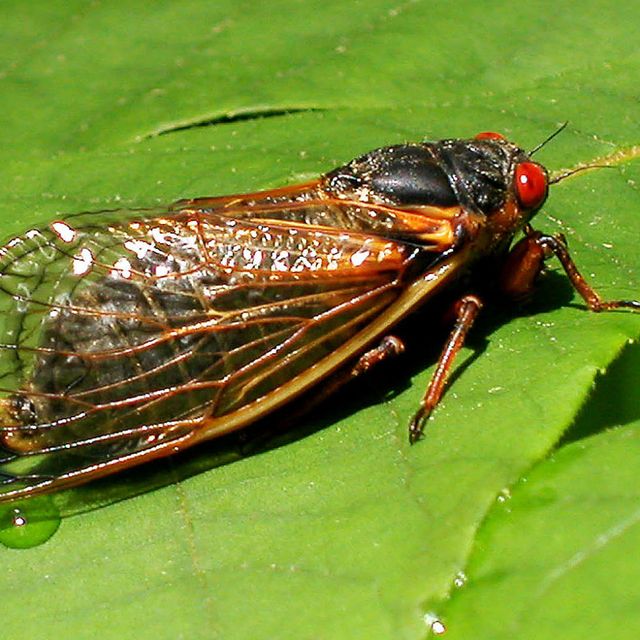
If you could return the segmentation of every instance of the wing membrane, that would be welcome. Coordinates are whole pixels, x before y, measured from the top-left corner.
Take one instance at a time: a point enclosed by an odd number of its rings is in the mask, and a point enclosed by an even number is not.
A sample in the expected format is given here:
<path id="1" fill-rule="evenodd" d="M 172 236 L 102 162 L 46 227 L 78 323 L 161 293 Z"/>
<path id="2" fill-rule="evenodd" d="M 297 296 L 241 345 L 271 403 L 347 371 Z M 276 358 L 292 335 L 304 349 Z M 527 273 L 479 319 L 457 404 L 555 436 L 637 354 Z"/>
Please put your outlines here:
<path id="1" fill-rule="evenodd" d="M 239 197 L 185 202 L 166 211 L 105 212 L 75 215 L 11 240 L 0 250 L 0 456 L 0 499 L 61 486 L 187 446 L 205 421 L 237 413 L 333 354 L 398 298 L 408 265 L 415 259 L 417 249 L 376 232 L 391 224 L 378 207 L 329 200 L 312 183 L 299 188 Z M 422 228 L 442 229 L 447 220 L 431 218 Z"/>

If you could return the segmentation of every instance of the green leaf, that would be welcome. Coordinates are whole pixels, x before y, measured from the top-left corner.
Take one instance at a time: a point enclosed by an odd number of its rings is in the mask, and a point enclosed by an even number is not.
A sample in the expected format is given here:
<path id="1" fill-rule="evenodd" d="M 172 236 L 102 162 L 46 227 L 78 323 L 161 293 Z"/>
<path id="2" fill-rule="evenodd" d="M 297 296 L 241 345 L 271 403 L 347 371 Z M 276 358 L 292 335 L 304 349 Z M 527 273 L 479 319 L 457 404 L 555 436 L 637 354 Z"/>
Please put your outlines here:
<path id="1" fill-rule="evenodd" d="M 410 448 L 406 426 L 422 395 L 440 346 L 429 333 L 415 331 L 411 357 L 339 396 L 330 409 L 308 418 L 288 442 L 221 465 L 238 452 L 211 447 L 74 493 L 66 506 L 74 513 L 47 544 L 28 550 L 2 550 L 3 634 L 39 638 L 85 637 L 91 631 L 105 638 L 421 638 L 427 633 L 426 612 L 442 616 L 452 633 L 495 638 L 513 620 L 521 637 L 543 637 L 554 620 L 565 637 L 584 636 L 584 619 L 571 614 L 580 603 L 611 614 L 622 637 L 636 637 L 638 566 L 630 552 L 631 536 L 614 540 L 564 579 L 566 563 L 634 514 L 632 489 L 605 514 L 584 505 L 607 503 L 637 467 L 631 420 L 637 420 L 638 359 L 629 367 L 611 365 L 640 333 L 640 318 L 631 314 L 589 314 L 556 268 L 543 283 L 527 316 L 488 306 L 459 362 L 458 371 L 422 442 Z M 568 118 L 569 128 L 535 156 L 554 171 L 606 158 L 617 168 L 579 174 L 557 185 L 535 224 L 546 231 L 563 231 L 584 274 L 608 298 L 639 296 L 640 266 L 637 249 L 640 171 L 637 119 L 637 11 L 633 2 L 582 1 L 579 9 L 550 2 L 508 3 L 325 0 L 318 2 L 272 1 L 40 2 L 1 5 L 0 220 L 6 237 L 57 216 L 84 210 L 155 205 L 183 197 L 250 191 L 306 179 L 373 147 L 422 138 L 463 137 L 495 129 L 530 149 Z M 540 506 L 534 498 L 549 488 L 576 504 L 576 517 L 557 521 L 559 496 Z M 586 419 L 580 412 L 599 379 L 610 390 Z M 166 486 L 114 504 L 128 484 Z M 549 575 L 561 576 L 536 604 L 546 626 L 524 608 L 540 594 Z M 495 499 L 514 484 L 513 517 Z M 460 571 L 469 573 L 469 585 L 447 602 Z M 564 433 L 577 442 L 553 453 Z M 583 442 L 579 439 L 608 427 L 613 430 Z M 554 548 L 540 548 L 542 538 L 553 539 Z"/>
<path id="2" fill-rule="evenodd" d="M 509 500 L 506 496 L 485 522 L 477 535 L 475 553 L 463 579 L 459 579 L 460 590 L 444 608 L 445 619 L 451 619 L 448 638 L 505 638 L 542 639 L 556 636 L 568 639 L 594 637 L 637 638 L 640 630 L 637 583 L 640 572 L 635 557 L 640 540 L 639 475 L 637 461 L 640 454 L 640 421 L 632 423 L 568 445 L 540 464 L 517 484 Z"/>

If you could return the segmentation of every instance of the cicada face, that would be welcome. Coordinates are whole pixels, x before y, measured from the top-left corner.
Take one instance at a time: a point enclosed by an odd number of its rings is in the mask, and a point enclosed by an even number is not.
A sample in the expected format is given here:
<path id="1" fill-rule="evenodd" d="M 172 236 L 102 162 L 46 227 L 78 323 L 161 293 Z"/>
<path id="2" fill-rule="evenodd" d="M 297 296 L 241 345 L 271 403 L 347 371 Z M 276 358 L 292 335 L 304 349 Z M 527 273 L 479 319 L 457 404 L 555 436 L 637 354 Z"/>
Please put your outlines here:
<path id="1" fill-rule="evenodd" d="M 530 160 L 518 147 L 493 133 L 476 139 L 402 145 L 375 150 L 309 183 L 259 193 L 181 201 L 163 210 L 118 211 L 74 214 L 11 240 L 0 250 L 0 376 L 3 397 L 0 403 L 0 473 L 4 479 L 0 501 L 72 485 L 157 457 L 246 426 L 347 367 L 394 324 L 470 268 L 476 258 L 505 247 L 546 198 L 548 182 L 544 168 Z"/>

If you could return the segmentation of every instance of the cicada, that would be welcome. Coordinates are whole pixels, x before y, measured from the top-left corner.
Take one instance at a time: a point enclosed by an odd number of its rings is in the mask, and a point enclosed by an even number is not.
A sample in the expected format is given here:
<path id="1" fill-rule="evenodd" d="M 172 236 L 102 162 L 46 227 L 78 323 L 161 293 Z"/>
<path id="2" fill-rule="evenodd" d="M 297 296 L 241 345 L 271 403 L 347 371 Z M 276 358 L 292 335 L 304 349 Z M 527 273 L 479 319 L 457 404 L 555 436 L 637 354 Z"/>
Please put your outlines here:
<path id="1" fill-rule="evenodd" d="M 240 195 L 182 200 L 162 210 L 93 212 L 68 216 L 9 240 L 0 251 L 0 500 L 11 500 L 76 485 L 246 427 L 319 385 L 329 390 L 404 349 L 401 341 L 391 335 L 391 328 L 442 291 L 458 287 L 462 292 L 453 305 L 453 325 L 423 400 L 408 429 L 411 443 L 421 438 L 425 421 L 440 399 L 452 364 L 483 304 L 476 285 L 479 277 L 514 299 L 528 296 L 547 258 L 557 256 L 570 281 L 592 311 L 626 308 L 640 311 L 639 301 L 605 301 L 587 284 L 572 261 L 564 237 L 534 231 L 529 222 L 546 200 L 550 181 L 546 169 L 523 150 L 497 133 L 482 133 L 473 138 L 398 145 L 376 149 L 312 181 L 283 188 Z"/>

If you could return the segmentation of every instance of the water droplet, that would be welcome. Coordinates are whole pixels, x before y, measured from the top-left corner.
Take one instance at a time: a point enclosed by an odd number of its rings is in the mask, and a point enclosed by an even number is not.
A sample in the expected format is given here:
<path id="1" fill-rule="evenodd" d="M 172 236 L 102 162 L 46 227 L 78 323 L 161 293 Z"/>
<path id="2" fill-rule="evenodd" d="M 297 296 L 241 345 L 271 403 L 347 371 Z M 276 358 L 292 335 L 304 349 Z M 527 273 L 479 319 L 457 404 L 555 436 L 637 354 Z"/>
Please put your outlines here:
<path id="1" fill-rule="evenodd" d="M 510 488 L 503 488 L 499 493 L 497 497 L 497 501 L 500 503 L 504 503 L 508 501 L 511 497 L 511 493 L 509 489 Z"/>
<path id="2" fill-rule="evenodd" d="M 463 571 L 459 571 L 456 575 L 454 579 L 454 586 L 458 588 L 462 587 L 466 584 L 468 579 L 467 576 Z"/>
<path id="3" fill-rule="evenodd" d="M 60 525 L 60 516 L 51 499 L 47 497 L 38 497 L 4 506 L 0 509 L 0 543 L 10 548 L 23 549 L 34 547 L 44 543 L 53 535 Z"/>
<path id="4" fill-rule="evenodd" d="M 447 631 L 446 627 L 440 618 L 436 614 L 428 612 L 424 616 L 424 620 L 427 626 L 433 635 L 442 635 Z"/>

